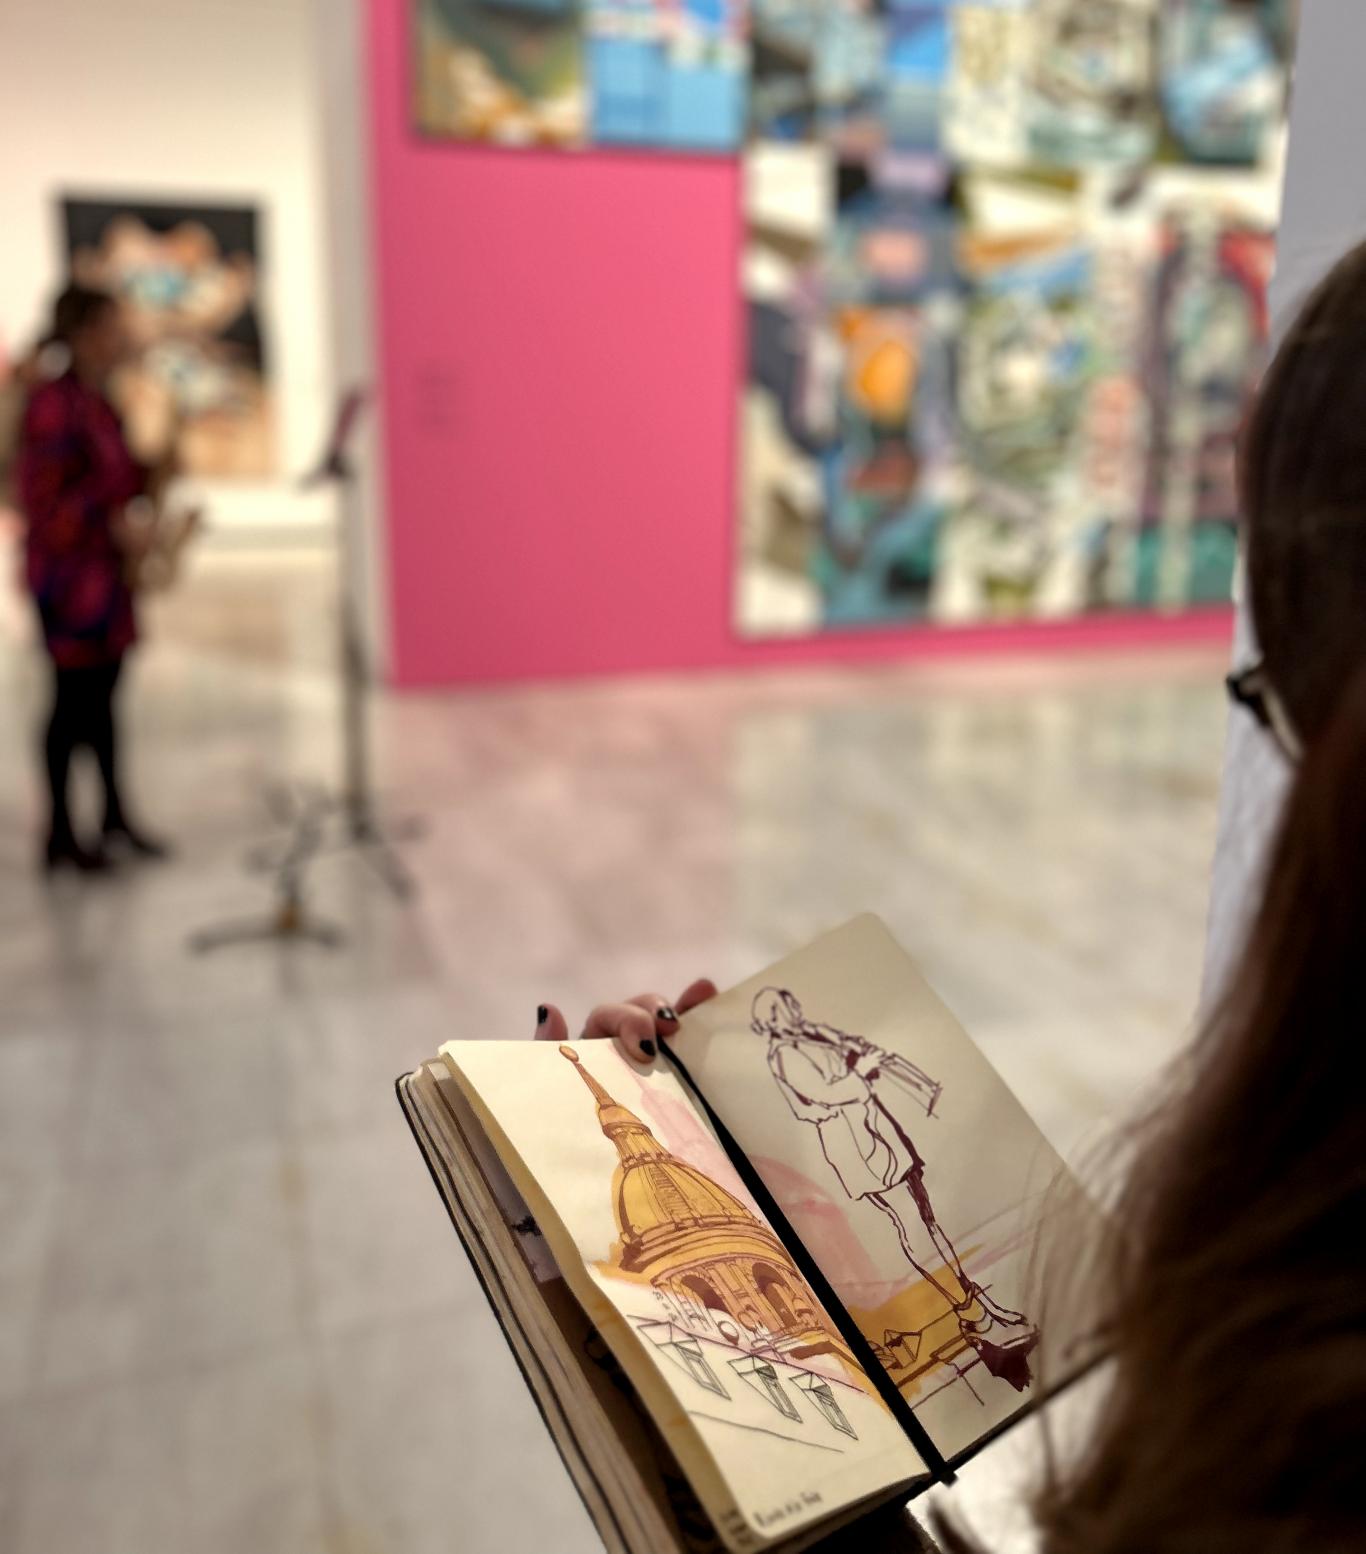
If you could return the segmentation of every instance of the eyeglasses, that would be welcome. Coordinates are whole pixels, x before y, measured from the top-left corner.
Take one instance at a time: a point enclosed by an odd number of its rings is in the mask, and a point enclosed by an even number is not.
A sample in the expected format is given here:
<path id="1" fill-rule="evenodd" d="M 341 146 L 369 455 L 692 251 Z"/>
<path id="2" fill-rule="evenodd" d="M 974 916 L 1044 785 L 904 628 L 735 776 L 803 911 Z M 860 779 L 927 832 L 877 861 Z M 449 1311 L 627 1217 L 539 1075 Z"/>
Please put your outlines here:
<path id="1" fill-rule="evenodd" d="M 1270 682 L 1261 660 L 1228 676 L 1225 683 L 1231 701 L 1249 712 L 1260 726 L 1268 732 L 1289 761 L 1298 762 L 1302 755 L 1302 746 L 1280 699 Z"/>

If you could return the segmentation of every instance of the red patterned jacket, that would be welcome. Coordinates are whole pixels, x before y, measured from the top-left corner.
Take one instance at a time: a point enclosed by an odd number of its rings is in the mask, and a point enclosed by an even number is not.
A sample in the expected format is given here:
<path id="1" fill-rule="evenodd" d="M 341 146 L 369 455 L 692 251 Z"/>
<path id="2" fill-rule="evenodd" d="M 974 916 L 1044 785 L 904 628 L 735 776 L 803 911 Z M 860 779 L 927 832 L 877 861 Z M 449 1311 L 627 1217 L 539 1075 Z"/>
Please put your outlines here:
<path id="1" fill-rule="evenodd" d="M 26 578 L 37 605 L 47 649 L 60 668 L 105 664 L 119 657 L 137 639 L 133 601 L 113 527 L 120 508 L 143 491 L 147 472 L 129 451 L 116 413 L 100 393 L 69 373 L 38 387 L 30 397 L 22 421 L 17 460 L 17 486 L 20 506 L 27 520 Z"/>

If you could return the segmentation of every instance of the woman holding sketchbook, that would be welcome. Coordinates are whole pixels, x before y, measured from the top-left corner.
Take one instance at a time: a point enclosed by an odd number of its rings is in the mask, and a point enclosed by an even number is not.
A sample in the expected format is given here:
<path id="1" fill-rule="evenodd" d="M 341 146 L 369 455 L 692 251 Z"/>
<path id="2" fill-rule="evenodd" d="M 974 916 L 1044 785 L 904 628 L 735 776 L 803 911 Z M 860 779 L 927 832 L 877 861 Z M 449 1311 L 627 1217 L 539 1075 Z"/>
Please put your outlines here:
<path id="1" fill-rule="evenodd" d="M 1366 797 L 1366 245 L 1347 255 L 1310 298 L 1268 373 L 1239 449 L 1251 604 L 1262 659 L 1230 678 L 1230 690 L 1294 764 L 1295 779 L 1239 973 L 1161 1101 L 1124 1141 L 1129 1165 L 1112 1195 L 1111 1233 L 1102 1244 L 1075 1247 L 1071 1274 L 1078 1303 L 1100 1301 L 1111 1364 L 1108 1389 L 1082 1449 L 1053 1462 L 1034 1503 L 1043 1554 L 1346 1554 L 1366 1548 L 1366 1500 L 1359 1484 L 1366 1422 L 1366 1134 L 1358 1049 L 1366 1028 Z M 673 1003 L 653 994 L 593 1010 L 584 1035 L 614 1037 L 631 1056 L 648 1063 L 683 1012 L 716 992 L 702 980 Z M 562 1041 L 568 1028 L 557 1009 L 541 1008 L 537 1036 Z M 964 1534 L 943 1530 L 951 1548 L 976 1548 Z"/>

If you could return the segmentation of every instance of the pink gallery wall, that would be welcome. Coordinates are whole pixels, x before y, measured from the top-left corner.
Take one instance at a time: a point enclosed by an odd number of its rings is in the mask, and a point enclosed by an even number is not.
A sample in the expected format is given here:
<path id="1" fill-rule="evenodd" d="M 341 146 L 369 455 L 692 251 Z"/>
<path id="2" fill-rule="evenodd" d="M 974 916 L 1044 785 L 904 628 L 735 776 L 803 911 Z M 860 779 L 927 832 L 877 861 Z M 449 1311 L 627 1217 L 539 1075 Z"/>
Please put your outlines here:
<path id="1" fill-rule="evenodd" d="M 1227 633 L 1228 612 L 1210 612 L 1169 621 L 1079 622 L 1040 627 L 856 632 L 785 644 L 744 644 L 731 627 L 735 428 L 743 323 L 738 297 L 739 173 L 734 160 L 641 155 L 510 152 L 421 139 L 411 126 L 407 0 L 368 0 L 371 161 L 393 680 L 401 687 L 788 662 L 872 660 L 1032 646 L 1074 649 Z"/>

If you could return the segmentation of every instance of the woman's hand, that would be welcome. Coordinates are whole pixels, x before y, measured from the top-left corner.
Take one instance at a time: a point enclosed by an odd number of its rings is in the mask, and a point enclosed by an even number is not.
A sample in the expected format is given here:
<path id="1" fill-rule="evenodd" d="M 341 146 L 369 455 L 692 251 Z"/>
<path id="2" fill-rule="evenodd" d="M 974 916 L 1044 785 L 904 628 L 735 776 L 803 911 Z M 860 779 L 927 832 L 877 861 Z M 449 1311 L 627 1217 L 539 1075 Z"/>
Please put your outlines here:
<path id="1" fill-rule="evenodd" d="M 178 414 L 165 435 L 161 451 L 147 471 L 146 490 L 149 498 L 158 507 L 165 499 L 169 486 L 183 475 L 184 468 L 179 439 L 183 419 Z"/>
<path id="2" fill-rule="evenodd" d="M 680 1015 L 717 995 L 716 985 L 707 979 L 697 979 L 672 1004 L 663 995 L 647 993 L 622 1002 L 596 1006 L 588 1016 L 580 1038 L 615 1038 L 622 1053 L 637 1063 L 648 1064 L 657 1055 L 656 1039 L 676 1034 Z M 562 1012 L 555 1005 L 541 1005 L 535 1035 L 537 1040 L 562 1042 L 569 1039 L 569 1027 Z"/>
<path id="3" fill-rule="evenodd" d="M 155 520 L 145 514 L 145 510 L 130 504 L 114 511 L 110 519 L 110 531 L 116 546 L 126 561 L 134 567 L 148 555 L 155 542 Z"/>

